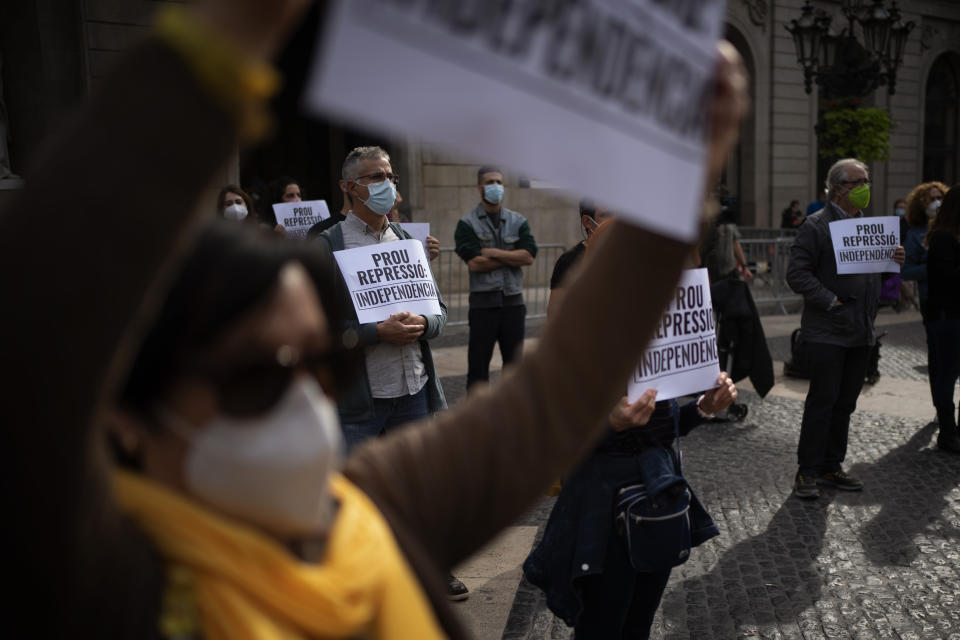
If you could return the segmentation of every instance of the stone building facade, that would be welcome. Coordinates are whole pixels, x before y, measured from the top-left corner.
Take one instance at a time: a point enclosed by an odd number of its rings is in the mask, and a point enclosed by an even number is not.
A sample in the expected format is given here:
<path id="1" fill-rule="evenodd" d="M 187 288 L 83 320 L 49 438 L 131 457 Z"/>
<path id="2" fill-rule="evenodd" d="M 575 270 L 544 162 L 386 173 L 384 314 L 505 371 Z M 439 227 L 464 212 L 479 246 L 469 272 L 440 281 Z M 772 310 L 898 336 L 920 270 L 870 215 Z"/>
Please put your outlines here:
<path id="1" fill-rule="evenodd" d="M 3 96 L 8 120 L 10 157 L 14 173 L 20 172 L 46 133 L 87 93 L 96 88 L 119 56 L 149 32 L 153 13 L 166 0 L 7 0 L 0 5 L 0 57 Z M 816 133 L 818 95 L 806 95 L 791 37 L 783 25 L 799 15 L 803 0 L 728 0 L 726 24 L 728 37 L 741 52 L 751 73 L 752 111 L 724 179 L 744 226 L 777 227 L 780 212 L 790 200 L 811 201 L 820 187 Z M 340 123 L 315 121 L 300 115 L 297 89 L 306 71 L 315 38 L 317 16 L 306 23 L 279 60 L 288 86 L 275 103 L 279 127 L 274 141 L 238 157 L 225 168 L 216 183 L 238 182 L 255 187 L 278 175 L 300 177 L 310 198 L 327 198 L 335 208 L 340 202 L 336 181 L 342 156 L 356 144 L 381 143 L 391 151 L 409 215 L 416 221 L 428 221 L 443 246 L 452 246 L 455 221 L 477 203 L 476 170 L 480 161 L 509 164 L 509 158 L 462 158 L 412 140 L 391 140 L 352 130 Z M 895 123 L 890 160 L 871 165 L 874 182 L 873 211 L 885 213 L 919 181 L 935 178 L 951 184 L 960 181 L 960 3 L 955 0 L 901 0 L 904 18 L 915 22 L 893 97 L 881 88 L 872 98 L 873 104 L 889 109 Z M 569 246 L 581 238 L 574 195 L 520 176 L 508 174 L 506 205 L 527 215 L 538 241 Z M 0 203 L 23 183 L 17 180 L 0 180 Z M 840 0 L 817 0 L 815 4 L 833 14 L 839 23 Z"/>

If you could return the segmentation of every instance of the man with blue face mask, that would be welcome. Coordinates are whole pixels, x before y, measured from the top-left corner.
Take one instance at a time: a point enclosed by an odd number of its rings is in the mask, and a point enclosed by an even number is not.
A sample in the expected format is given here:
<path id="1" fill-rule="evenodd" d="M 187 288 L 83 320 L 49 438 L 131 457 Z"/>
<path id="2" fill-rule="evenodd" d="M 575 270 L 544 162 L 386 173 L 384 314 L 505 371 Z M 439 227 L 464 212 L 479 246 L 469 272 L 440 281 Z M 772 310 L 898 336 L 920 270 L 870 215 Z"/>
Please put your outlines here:
<path id="1" fill-rule="evenodd" d="M 481 202 L 458 222 L 455 232 L 456 252 L 467 265 L 470 272 L 468 370 L 466 385 L 468 389 L 478 382 L 487 381 L 494 344 L 498 342 L 504 366 L 520 359 L 525 331 L 525 307 L 522 294 L 522 267 L 532 264 L 537 252 L 537 246 L 526 219 L 520 214 L 501 206 L 504 196 L 503 173 L 498 167 L 482 166 L 477 173 Z"/>
<path id="2" fill-rule="evenodd" d="M 443 393 L 433 367 L 428 340 L 440 334 L 446 323 L 446 308 L 441 300 L 441 315 L 425 316 L 401 312 L 382 322 L 358 324 L 353 313 L 353 326 L 365 351 L 366 366 L 361 377 L 351 383 L 345 396 L 339 403 L 340 417 L 348 449 L 365 440 L 446 407 Z M 397 241 L 412 238 L 399 225 L 388 222 L 387 215 L 397 199 L 396 183 L 400 180 L 393 172 L 387 152 L 378 146 L 357 147 L 347 155 L 342 168 L 343 189 L 352 202 L 352 208 L 341 222 L 333 225 L 318 237 L 327 241 L 333 251 Z M 346 285 L 341 281 L 341 291 L 347 309 L 354 309 Z"/>
<path id="3" fill-rule="evenodd" d="M 447 321 L 447 307 L 440 299 L 441 315 L 424 316 L 401 311 L 382 322 L 359 324 L 347 287 L 342 278 L 337 282 L 345 306 L 351 319 L 346 328 L 356 331 L 360 346 L 364 348 L 365 364 L 356 380 L 350 381 L 338 402 L 341 425 L 348 451 L 368 438 L 375 437 L 447 407 L 441 384 L 434 367 L 429 340 L 440 335 Z M 326 240 L 334 251 L 413 238 L 399 224 L 389 222 L 387 216 L 397 200 L 398 176 L 393 172 L 389 155 L 377 145 L 353 148 L 343 163 L 341 175 L 344 195 L 353 204 L 345 219 L 321 233 L 318 238 Z M 468 588 L 451 574 L 448 578 L 448 596 L 452 601 L 468 598 Z"/>

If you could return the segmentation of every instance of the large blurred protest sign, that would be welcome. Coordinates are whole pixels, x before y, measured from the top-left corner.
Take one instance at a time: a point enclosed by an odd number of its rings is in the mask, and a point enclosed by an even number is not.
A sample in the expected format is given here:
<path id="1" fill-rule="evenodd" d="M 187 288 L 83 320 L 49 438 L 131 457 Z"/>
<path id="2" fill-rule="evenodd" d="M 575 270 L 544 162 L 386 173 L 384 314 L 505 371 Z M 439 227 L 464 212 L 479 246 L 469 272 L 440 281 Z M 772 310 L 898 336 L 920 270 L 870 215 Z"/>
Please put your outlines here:
<path id="1" fill-rule="evenodd" d="M 360 323 L 379 322 L 388 319 L 390 315 L 404 311 L 420 315 L 435 315 L 441 313 L 436 287 L 422 244 L 417 240 L 403 240 L 337 251 L 334 255 L 349 290 Z"/>
<path id="2" fill-rule="evenodd" d="M 692 241 L 697 235 L 703 186 L 708 107 L 724 0 L 517 0 L 509 3 L 480 0 L 338 0 L 332 3 L 306 97 L 309 108 L 380 130 L 411 134 L 477 158 L 495 161 L 607 203 L 625 218 L 674 237 Z"/>
<path id="3" fill-rule="evenodd" d="M 292 237 L 302 238 L 306 237 L 307 231 L 314 225 L 331 216 L 327 204 L 324 200 L 310 201 L 276 203 L 272 205 L 278 224 L 285 226 L 286 234 Z"/>
<path id="4" fill-rule="evenodd" d="M 900 244 L 900 219 L 895 216 L 882 217 L 854 218 L 830 222 L 829 227 L 834 249 L 838 275 L 867 273 L 900 272 L 900 265 L 893 261 L 893 253 Z"/>
<path id="5" fill-rule="evenodd" d="M 669 399 L 714 388 L 720 372 L 716 340 L 716 334 L 707 269 L 694 269 L 683 272 L 675 294 L 628 385 L 628 401 L 635 402 L 647 388 L 658 389 L 657 400 Z"/>

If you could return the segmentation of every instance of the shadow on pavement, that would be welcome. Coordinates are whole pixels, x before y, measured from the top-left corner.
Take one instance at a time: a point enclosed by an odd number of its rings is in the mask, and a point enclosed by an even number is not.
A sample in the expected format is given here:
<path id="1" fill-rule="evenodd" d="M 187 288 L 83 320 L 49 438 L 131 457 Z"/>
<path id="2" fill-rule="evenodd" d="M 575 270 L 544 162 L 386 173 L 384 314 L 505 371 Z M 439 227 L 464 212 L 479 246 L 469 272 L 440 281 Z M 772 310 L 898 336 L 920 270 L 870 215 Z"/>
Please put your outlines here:
<path id="1" fill-rule="evenodd" d="M 672 584 L 662 603 L 663 638 L 734 638 L 755 632 L 758 626 L 786 623 L 806 628 L 804 614 L 820 597 L 824 581 L 816 562 L 822 547 L 830 505 L 835 495 L 831 492 L 814 501 L 803 501 L 790 497 L 780 506 L 763 533 L 746 539 L 724 552 L 709 573 Z M 808 623 L 818 628 L 822 624 L 816 614 L 810 612 Z"/>
<path id="2" fill-rule="evenodd" d="M 937 424 L 931 422 L 920 429 L 904 444 L 895 448 L 873 464 L 858 464 L 851 468 L 851 474 L 861 477 L 868 483 L 869 494 L 864 494 L 864 498 L 880 498 L 869 503 L 880 504 L 880 512 L 866 524 L 861 533 L 862 544 L 869 560 L 878 565 L 908 565 L 915 560 L 920 550 L 915 540 L 918 535 L 925 532 L 943 539 L 960 539 L 960 531 L 941 516 L 948 505 L 947 494 L 957 486 L 957 469 L 960 464 L 960 457 L 928 446 L 938 430 Z"/>

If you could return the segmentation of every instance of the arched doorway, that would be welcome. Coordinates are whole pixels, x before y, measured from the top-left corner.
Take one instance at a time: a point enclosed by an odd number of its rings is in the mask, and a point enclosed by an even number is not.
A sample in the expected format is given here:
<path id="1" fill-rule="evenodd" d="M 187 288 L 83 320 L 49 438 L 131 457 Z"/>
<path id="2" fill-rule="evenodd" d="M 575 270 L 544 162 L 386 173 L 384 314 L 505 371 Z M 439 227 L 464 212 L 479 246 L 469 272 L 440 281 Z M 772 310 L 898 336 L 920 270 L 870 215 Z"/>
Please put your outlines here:
<path id="1" fill-rule="evenodd" d="M 922 179 L 926 181 L 939 180 L 951 185 L 960 181 L 960 105 L 960 54 L 951 52 L 940 55 L 934 62 L 927 79 L 925 97 L 923 157 Z"/>
<path id="2" fill-rule="evenodd" d="M 755 183 L 757 157 L 754 112 L 752 108 L 750 113 L 742 125 L 740 141 L 731 154 L 720 180 L 730 198 L 729 206 L 735 211 L 735 218 L 740 226 L 766 226 L 765 221 L 758 220 L 757 203 L 758 196 Z M 730 41 L 742 56 L 750 78 L 749 92 L 752 104 L 756 104 L 755 79 L 756 66 L 752 52 L 745 36 L 734 26 L 727 24 L 725 38 Z"/>

